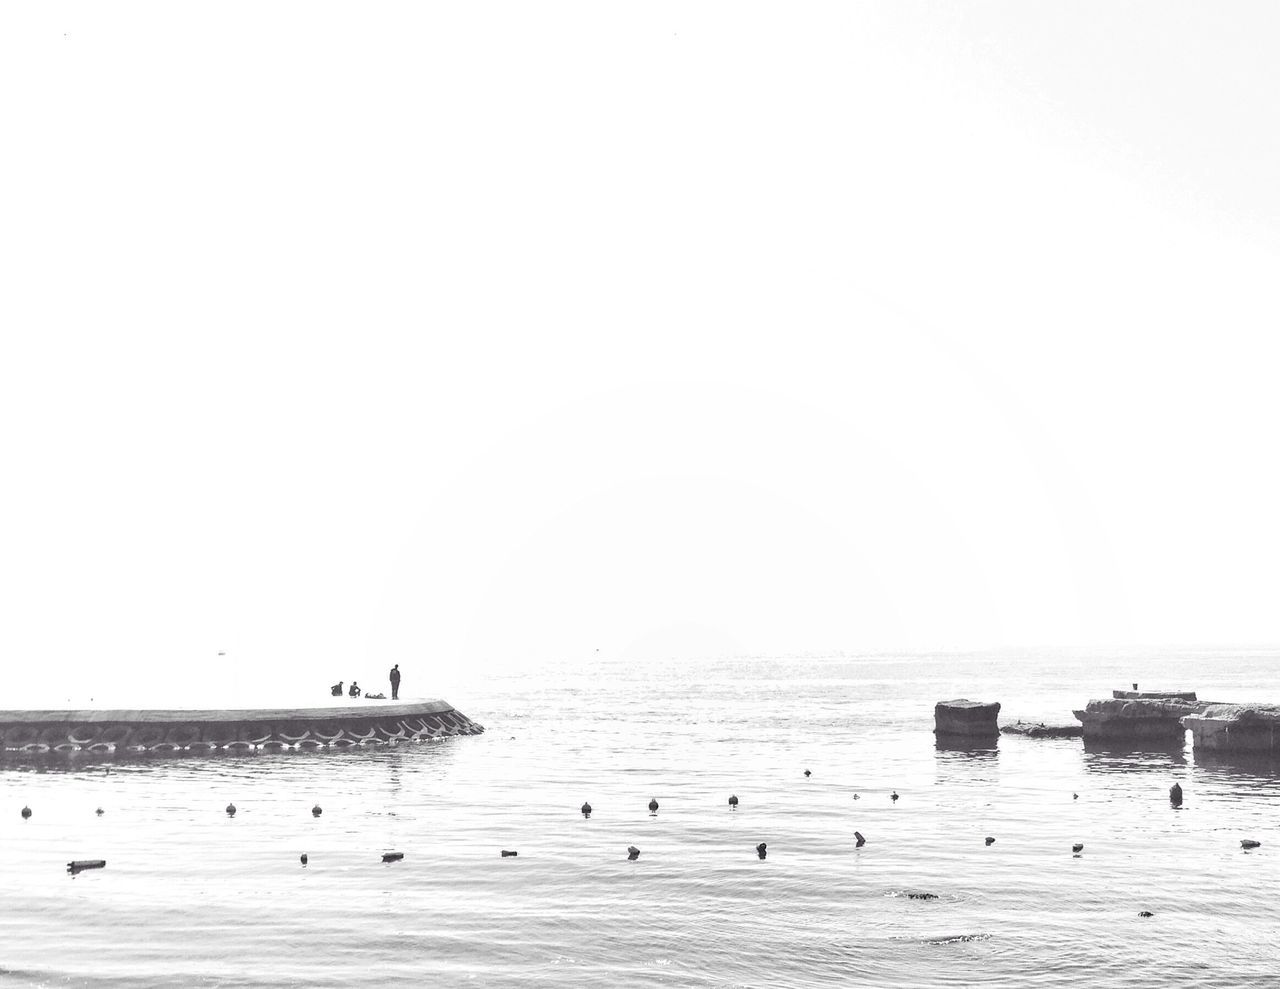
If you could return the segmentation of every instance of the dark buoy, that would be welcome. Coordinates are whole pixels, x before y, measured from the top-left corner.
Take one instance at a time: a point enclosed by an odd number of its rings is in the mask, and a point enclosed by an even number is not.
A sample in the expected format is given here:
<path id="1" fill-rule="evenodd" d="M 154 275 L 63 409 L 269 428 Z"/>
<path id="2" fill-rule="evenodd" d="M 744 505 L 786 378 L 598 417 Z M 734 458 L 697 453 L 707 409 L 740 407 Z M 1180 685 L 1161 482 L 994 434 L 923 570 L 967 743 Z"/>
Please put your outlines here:
<path id="1" fill-rule="evenodd" d="M 1154 916 L 1153 912 L 1147 910 L 1143 910 L 1138 913 L 1139 918 L 1149 918 Z"/>
<path id="2" fill-rule="evenodd" d="M 639 858 L 640 850 L 635 846 L 633 845 L 628 847 L 628 859 L 633 861 Z"/>
<path id="3" fill-rule="evenodd" d="M 519 853 L 515 850 L 501 850 L 501 857 L 516 857 Z"/>
<path id="4" fill-rule="evenodd" d="M 854 835 L 856 842 L 856 847 L 862 847 L 865 843 L 865 837 L 859 832 L 855 830 Z"/>
<path id="5" fill-rule="evenodd" d="M 229 803 L 225 809 L 226 814 L 230 817 L 234 817 L 237 811 L 237 809 L 234 803 Z"/>
<path id="6" fill-rule="evenodd" d="M 1176 783 L 1170 788 L 1169 795 L 1171 805 L 1180 807 L 1183 802 L 1183 792 L 1180 784 Z"/>
<path id="7" fill-rule="evenodd" d="M 895 802 L 899 799 L 899 795 L 894 790 L 890 796 L 891 801 Z"/>
<path id="8" fill-rule="evenodd" d="M 321 806 L 317 804 L 312 806 L 311 812 L 314 817 L 319 817 L 323 812 Z"/>
<path id="9" fill-rule="evenodd" d="M 300 863 L 305 867 L 308 863 L 308 854 L 304 852 L 300 857 Z"/>
<path id="10" fill-rule="evenodd" d="M 106 863 L 105 860 L 76 860 L 68 863 L 67 869 L 70 873 L 75 874 L 81 871 L 89 869 L 98 869 L 105 868 Z"/>
<path id="11" fill-rule="evenodd" d="M 756 851 L 761 861 L 767 857 L 767 844 L 762 842 L 756 846 Z"/>
<path id="12" fill-rule="evenodd" d="M 103 816 L 105 813 L 104 808 L 98 807 L 94 813 L 98 816 Z"/>
<path id="13" fill-rule="evenodd" d="M 1250 849 L 1260 847 L 1261 843 L 1260 841 L 1249 839 L 1241 840 L 1241 847 L 1244 849 Z"/>
<path id="14" fill-rule="evenodd" d="M 656 814 L 659 808 L 659 805 L 656 799 L 651 798 L 651 799 L 648 805 L 648 808 L 651 814 Z"/>
<path id="15" fill-rule="evenodd" d="M 728 800 L 728 805 L 735 811 L 738 805 L 739 801 L 736 795 L 731 795 Z"/>
<path id="16" fill-rule="evenodd" d="M 811 772 L 807 769 L 805 769 L 803 775 L 807 778 L 811 777 Z"/>
<path id="17" fill-rule="evenodd" d="M 1072 847 L 1073 853 L 1080 853 L 1084 847 L 1084 843 L 1075 843 Z"/>
<path id="18" fill-rule="evenodd" d="M 995 838 L 988 835 L 985 839 L 985 845 L 989 846 L 995 843 Z"/>
<path id="19" fill-rule="evenodd" d="M 592 812 L 592 808 L 589 802 L 584 802 L 580 809 L 584 818 L 589 818 Z"/>
<path id="20" fill-rule="evenodd" d="M 404 858 L 404 853 L 400 852 L 387 852 L 382 854 L 382 861 L 385 863 L 399 861 Z"/>
<path id="21" fill-rule="evenodd" d="M 32 816 L 32 812 L 29 806 L 24 806 L 21 811 L 21 816 L 24 820 L 28 819 Z"/>

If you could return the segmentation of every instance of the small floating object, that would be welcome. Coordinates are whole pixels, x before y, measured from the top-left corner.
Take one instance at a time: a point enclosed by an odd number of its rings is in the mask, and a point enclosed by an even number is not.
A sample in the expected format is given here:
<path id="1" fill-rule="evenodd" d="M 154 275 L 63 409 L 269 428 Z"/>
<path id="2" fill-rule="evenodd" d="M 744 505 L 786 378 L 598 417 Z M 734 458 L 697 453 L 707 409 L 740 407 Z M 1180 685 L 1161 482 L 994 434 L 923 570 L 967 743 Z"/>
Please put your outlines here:
<path id="1" fill-rule="evenodd" d="M 864 836 L 859 832 L 855 830 L 854 835 L 856 842 L 855 847 L 861 847 L 865 844 L 866 840 Z"/>
<path id="2" fill-rule="evenodd" d="M 404 858 L 404 853 L 400 852 L 387 852 L 382 854 L 382 861 L 385 863 L 399 861 Z"/>
<path id="3" fill-rule="evenodd" d="M 1176 783 L 1170 789 L 1169 794 L 1169 798 L 1172 805 L 1179 806 L 1183 803 L 1183 792 L 1180 784 Z"/>
<path id="4" fill-rule="evenodd" d="M 1261 843 L 1260 841 L 1249 839 L 1245 839 L 1241 841 L 1241 847 L 1244 849 L 1250 849 L 1260 847 Z"/>
<path id="5" fill-rule="evenodd" d="M 308 863 L 309 859 L 308 854 L 304 852 L 300 857 L 300 863 L 305 867 Z"/>
<path id="6" fill-rule="evenodd" d="M 106 864 L 105 860 L 76 860 L 68 863 L 67 870 L 74 874 L 84 870 L 104 868 Z"/>
<path id="7" fill-rule="evenodd" d="M 501 850 L 501 857 L 516 857 L 519 853 L 515 850 Z"/>
<path id="8" fill-rule="evenodd" d="M 988 835 L 985 839 L 985 845 L 989 846 L 995 843 L 995 838 Z"/>
<path id="9" fill-rule="evenodd" d="M 890 797 L 891 801 L 895 802 L 899 799 L 899 795 L 897 795 L 896 790 L 892 792 Z"/>
<path id="10" fill-rule="evenodd" d="M 314 817 L 319 817 L 323 812 L 322 808 L 317 804 L 312 807 L 311 812 Z"/>
<path id="11" fill-rule="evenodd" d="M 854 792 L 853 797 L 854 800 L 859 800 L 860 798 L 859 794 Z"/>
<path id="12" fill-rule="evenodd" d="M 637 860 L 640 854 L 640 850 L 635 846 L 633 845 L 628 847 L 628 856 L 629 860 Z"/>
<path id="13" fill-rule="evenodd" d="M 767 855 L 767 844 L 762 842 L 756 846 L 756 852 L 761 860 L 765 859 Z"/>
<path id="14" fill-rule="evenodd" d="M 584 802 L 580 809 L 584 818 L 589 818 L 592 812 L 592 807 L 589 802 Z"/>
<path id="15" fill-rule="evenodd" d="M 804 769 L 803 775 L 807 778 L 811 777 L 811 773 L 808 769 Z"/>
<path id="16" fill-rule="evenodd" d="M 1072 845 L 1072 849 L 1073 853 L 1080 853 L 1084 847 L 1084 843 L 1076 843 Z"/>
<path id="17" fill-rule="evenodd" d="M 1072 796 L 1074 800 L 1078 799 L 1078 793 L 1073 792 Z"/>
<path id="18" fill-rule="evenodd" d="M 102 807 L 98 807 L 95 812 L 96 816 L 102 816 L 106 813 Z"/>
<path id="19" fill-rule="evenodd" d="M 234 817 L 237 812 L 237 809 L 234 803 L 229 803 L 225 809 L 226 814 L 230 817 Z"/>
<path id="20" fill-rule="evenodd" d="M 32 815 L 32 809 L 28 806 L 24 806 L 21 811 L 21 816 L 24 820 L 29 819 Z"/>
<path id="21" fill-rule="evenodd" d="M 731 795 L 728 800 L 728 804 L 732 809 L 736 810 L 738 805 L 739 801 L 736 795 Z"/>
<path id="22" fill-rule="evenodd" d="M 909 892 L 906 896 L 910 899 L 917 900 L 935 900 L 939 898 L 937 894 L 926 892 Z"/>
<path id="23" fill-rule="evenodd" d="M 1147 910 L 1143 910 L 1138 913 L 1139 918 L 1149 918 L 1154 916 L 1153 912 Z"/>
<path id="24" fill-rule="evenodd" d="M 656 813 L 659 808 L 658 802 L 652 797 L 648 805 L 648 808 L 651 813 Z"/>

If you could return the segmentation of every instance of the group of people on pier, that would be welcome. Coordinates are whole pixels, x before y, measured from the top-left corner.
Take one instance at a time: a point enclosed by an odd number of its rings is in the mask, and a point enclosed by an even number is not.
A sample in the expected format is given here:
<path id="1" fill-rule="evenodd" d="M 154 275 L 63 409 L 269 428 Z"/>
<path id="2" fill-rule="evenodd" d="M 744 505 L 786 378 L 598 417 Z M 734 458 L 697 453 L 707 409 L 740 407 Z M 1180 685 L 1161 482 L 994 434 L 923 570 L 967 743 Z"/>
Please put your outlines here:
<path id="1" fill-rule="evenodd" d="M 401 679 L 401 674 L 396 663 L 389 672 L 389 677 L 391 688 L 391 700 L 398 700 L 398 692 Z M 357 682 L 353 679 L 347 691 L 348 696 L 352 698 L 360 697 L 363 692 Z M 339 697 L 343 696 L 343 682 L 340 681 L 330 687 L 332 697 Z M 372 699 L 384 699 L 383 695 L 369 694 L 365 696 Z"/>

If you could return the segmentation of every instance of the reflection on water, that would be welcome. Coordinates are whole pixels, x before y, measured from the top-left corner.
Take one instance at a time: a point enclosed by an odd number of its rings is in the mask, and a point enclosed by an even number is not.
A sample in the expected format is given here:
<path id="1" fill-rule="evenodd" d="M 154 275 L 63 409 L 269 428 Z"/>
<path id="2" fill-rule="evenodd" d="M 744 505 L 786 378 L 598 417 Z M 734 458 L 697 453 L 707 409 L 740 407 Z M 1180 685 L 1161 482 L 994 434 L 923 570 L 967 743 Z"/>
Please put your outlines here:
<path id="1" fill-rule="evenodd" d="M 995 745 L 966 746 L 931 735 L 933 701 L 968 694 L 1005 700 L 1009 717 L 1047 718 L 1084 700 L 1078 686 L 1095 675 L 1058 657 L 1041 669 L 1024 661 L 1010 674 L 987 656 L 930 665 L 900 658 L 751 660 L 656 669 L 640 684 L 628 668 L 596 667 L 514 675 L 448 693 L 490 729 L 484 735 L 381 748 L 188 756 L 37 757 L 0 766 L 0 914 L 5 925 L 5 978 L 16 985 L 127 986 L 458 985 L 515 986 L 968 986 L 1097 987 L 1268 985 L 1273 981 L 1280 915 L 1268 892 L 1280 881 L 1280 856 L 1273 847 L 1276 768 L 1221 764 L 1176 750 L 1118 751 L 1070 740 L 1002 736 Z M 1166 670 L 1168 681 L 1195 685 L 1199 664 Z M 67 861 L 99 858 L 107 868 L 69 876 Z M 1184 806 L 1172 809 L 1167 789 L 1176 780 L 1185 790 Z M 1253 671 L 1280 698 L 1280 672 Z M 1003 683 L 1017 683 L 1021 697 L 1001 696 Z M 1244 854 L 1241 839 L 1263 842 Z"/>

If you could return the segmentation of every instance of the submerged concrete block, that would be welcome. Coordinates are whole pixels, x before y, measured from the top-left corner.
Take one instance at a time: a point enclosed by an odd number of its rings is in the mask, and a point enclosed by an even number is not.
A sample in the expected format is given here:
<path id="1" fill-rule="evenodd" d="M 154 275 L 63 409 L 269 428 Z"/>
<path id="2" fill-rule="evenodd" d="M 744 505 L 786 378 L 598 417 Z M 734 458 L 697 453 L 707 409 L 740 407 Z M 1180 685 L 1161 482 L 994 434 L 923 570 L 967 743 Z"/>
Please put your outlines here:
<path id="1" fill-rule="evenodd" d="M 999 702 L 986 703 L 964 699 L 940 701 L 935 704 L 935 733 L 942 735 L 991 737 L 999 735 L 998 716 L 1001 706 Z"/>
<path id="2" fill-rule="evenodd" d="M 1161 698 L 1117 698 L 1089 701 L 1085 709 L 1073 712 L 1081 722 L 1085 741 L 1141 741 L 1169 745 L 1181 742 L 1186 734 L 1181 718 L 1197 712 L 1198 706 L 1194 701 L 1166 697 Z"/>
<path id="3" fill-rule="evenodd" d="M 1280 755 L 1280 705 L 1260 705 L 1213 704 L 1182 718 L 1181 724 L 1192 732 L 1193 743 L 1196 750 L 1215 753 L 1260 756 Z"/>

